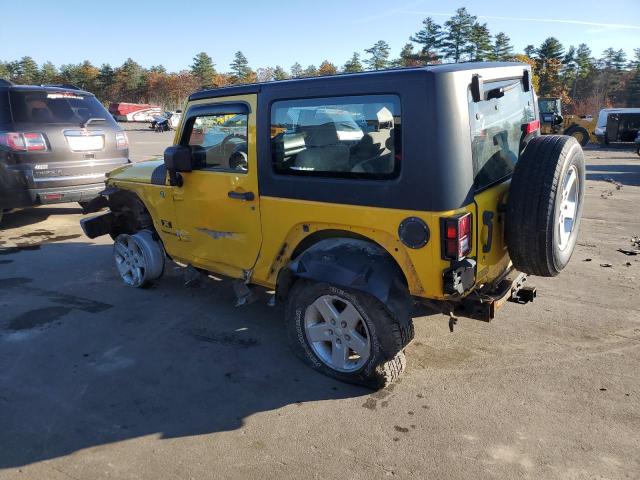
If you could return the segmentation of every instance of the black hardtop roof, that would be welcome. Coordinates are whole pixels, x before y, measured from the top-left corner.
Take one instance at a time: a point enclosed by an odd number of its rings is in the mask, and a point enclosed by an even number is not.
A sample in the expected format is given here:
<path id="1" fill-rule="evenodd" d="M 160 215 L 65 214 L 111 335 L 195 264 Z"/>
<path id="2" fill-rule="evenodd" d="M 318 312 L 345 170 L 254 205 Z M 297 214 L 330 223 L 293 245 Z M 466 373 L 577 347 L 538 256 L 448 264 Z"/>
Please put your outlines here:
<path id="1" fill-rule="evenodd" d="M 270 88 L 276 85 L 280 88 L 287 85 L 304 83 L 310 86 L 319 85 L 346 78 L 355 79 L 382 79 L 394 76 L 398 77 L 422 75 L 433 75 L 472 70 L 476 71 L 501 67 L 512 67 L 517 66 L 529 68 L 529 64 L 518 62 L 464 62 L 414 67 L 407 67 L 356 73 L 345 73 L 333 75 L 316 77 L 307 77 L 258 83 L 245 84 L 201 90 L 194 93 L 189 96 L 190 101 L 209 98 L 247 94 L 258 93 L 264 88 Z"/>

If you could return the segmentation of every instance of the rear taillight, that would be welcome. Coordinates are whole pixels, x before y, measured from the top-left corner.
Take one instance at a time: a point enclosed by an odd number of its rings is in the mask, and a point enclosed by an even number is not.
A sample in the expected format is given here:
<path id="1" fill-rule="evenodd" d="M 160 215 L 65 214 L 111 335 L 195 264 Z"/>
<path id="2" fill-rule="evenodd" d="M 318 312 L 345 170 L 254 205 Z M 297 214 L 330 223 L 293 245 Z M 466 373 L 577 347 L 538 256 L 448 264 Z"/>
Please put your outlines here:
<path id="1" fill-rule="evenodd" d="M 463 258 L 471 252 L 472 241 L 472 215 L 469 213 L 458 216 L 445 218 L 441 219 L 442 233 L 442 255 L 444 259 L 455 260 L 459 260 Z"/>
<path id="2" fill-rule="evenodd" d="M 128 138 L 125 132 L 116 132 L 116 141 L 117 149 L 126 149 L 129 147 L 129 143 Z"/>
<path id="3" fill-rule="evenodd" d="M 4 145 L 15 151 L 47 151 L 47 146 L 45 138 L 43 134 L 35 132 L 20 133 L 16 132 L 8 132 L 0 134 L 0 145 Z"/>
<path id="4" fill-rule="evenodd" d="M 536 120 L 532 121 L 522 125 L 522 129 L 525 135 L 531 134 L 532 133 L 540 129 L 540 122 L 539 120 Z"/>

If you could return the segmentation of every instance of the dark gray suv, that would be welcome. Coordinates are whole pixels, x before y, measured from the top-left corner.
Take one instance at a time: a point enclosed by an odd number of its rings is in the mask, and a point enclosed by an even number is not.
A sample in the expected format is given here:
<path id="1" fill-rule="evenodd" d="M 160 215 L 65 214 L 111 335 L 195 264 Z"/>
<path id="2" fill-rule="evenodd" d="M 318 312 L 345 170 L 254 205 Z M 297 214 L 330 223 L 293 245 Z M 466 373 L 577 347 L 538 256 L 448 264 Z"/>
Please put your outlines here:
<path id="1" fill-rule="evenodd" d="M 93 94 L 70 85 L 44 86 L 15 85 L 0 79 L 0 220 L 3 212 L 10 209 L 50 203 L 75 202 L 82 204 L 94 198 L 104 187 L 105 173 L 128 162 L 128 137 Z"/>

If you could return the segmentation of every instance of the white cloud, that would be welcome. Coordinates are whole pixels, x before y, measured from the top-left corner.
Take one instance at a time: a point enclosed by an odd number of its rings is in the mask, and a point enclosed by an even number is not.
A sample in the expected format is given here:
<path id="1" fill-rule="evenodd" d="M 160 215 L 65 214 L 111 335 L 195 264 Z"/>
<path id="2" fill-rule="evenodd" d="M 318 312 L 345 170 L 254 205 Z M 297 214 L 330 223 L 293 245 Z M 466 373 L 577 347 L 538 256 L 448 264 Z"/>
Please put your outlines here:
<path id="1" fill-rule="evenodd" d="M 568 24 L 595 27 L 606 30 L 615 29 L 625 29 L 640 30 L 640 25 L 618 24 L 584 21 L 580 20 L 566 19 L 537 18 L 523 17 L 509 17 L 503 16 L 477 15 L 477 18 L 484 19 L 531 22 Z M 451 17 L 455 13 L 448 13 L 420 11 L 401 10 L 403 11 L 394 11 L 394 13 L 413 14 L 427 16 L 442 16 Z"/>

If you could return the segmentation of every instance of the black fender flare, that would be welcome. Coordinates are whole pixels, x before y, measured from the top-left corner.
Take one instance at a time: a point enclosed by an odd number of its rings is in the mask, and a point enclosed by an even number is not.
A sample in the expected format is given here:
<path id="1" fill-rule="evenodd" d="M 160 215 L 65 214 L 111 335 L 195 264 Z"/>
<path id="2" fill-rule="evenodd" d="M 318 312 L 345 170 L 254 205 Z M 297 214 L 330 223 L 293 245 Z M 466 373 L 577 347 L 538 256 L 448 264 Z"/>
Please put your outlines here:
<path id="1" fill-rule="evenodd" d="M 278 298 L 285 299 L 290 287 L 297 279 L 303 279 L 329 283 L 336 286 L 368 293 L 382 302 L 397 319 L 410 319 L 411 299 L 403 272 L 394 259 L 384 248 L 373 242 L 361 239 L 341 237 L 325 239 L 315 243 L 290 262 L 279 274 L 277 290 Z"/>

